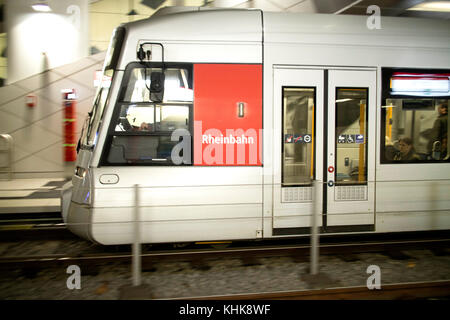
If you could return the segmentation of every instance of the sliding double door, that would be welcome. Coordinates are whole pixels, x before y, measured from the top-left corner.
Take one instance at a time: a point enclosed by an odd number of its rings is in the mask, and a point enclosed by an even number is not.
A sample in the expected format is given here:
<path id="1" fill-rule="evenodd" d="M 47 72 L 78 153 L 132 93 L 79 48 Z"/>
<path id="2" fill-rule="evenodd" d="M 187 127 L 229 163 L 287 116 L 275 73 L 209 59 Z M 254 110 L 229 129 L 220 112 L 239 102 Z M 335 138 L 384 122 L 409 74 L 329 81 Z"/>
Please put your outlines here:
<path id="1" fill-rule="evenodd" d="M 323 231 L 331 232 L 373 230 L 374 221 L 375 136 L 376 70 L 316 69 L 281 67 L 274 69 L 274 139 L 273 234 L 278 235 L 299 234 L 309 232 L 312 212 L 318 212 L 320 216 L 318 222 Z"/>

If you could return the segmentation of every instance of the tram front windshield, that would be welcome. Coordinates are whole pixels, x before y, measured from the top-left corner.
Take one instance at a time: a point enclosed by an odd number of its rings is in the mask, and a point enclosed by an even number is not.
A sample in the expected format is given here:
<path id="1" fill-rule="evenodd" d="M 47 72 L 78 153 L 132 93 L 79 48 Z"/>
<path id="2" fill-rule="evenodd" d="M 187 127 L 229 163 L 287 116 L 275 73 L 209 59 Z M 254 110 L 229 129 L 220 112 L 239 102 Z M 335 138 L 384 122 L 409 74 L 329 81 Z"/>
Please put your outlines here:
<path id="1" fill-rule="evenodd" d="M 125 34 L 125 29 L 120 27 L 114 30 L 106 56 L 99 87 L 96 94 L 93 107 L 83 128 L 81 139 L 82 145 L 89 146 L 95 146 L 98 135 L 98 130 L 100 126 L 108 96 L 111 83 L 114 74 L 114 70 L 116 69 L 120 52 Z"/>

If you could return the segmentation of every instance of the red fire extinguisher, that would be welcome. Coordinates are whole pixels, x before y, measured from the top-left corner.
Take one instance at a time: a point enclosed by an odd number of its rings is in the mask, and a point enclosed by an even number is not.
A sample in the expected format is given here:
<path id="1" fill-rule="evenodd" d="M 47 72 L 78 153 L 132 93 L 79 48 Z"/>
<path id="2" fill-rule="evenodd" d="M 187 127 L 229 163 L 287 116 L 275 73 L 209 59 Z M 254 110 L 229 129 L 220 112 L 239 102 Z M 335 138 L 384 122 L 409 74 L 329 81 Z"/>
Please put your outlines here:
<path id="1" fill-rule="evenodd" d="M 75 89 L 70 89 L 68 90 L 63 90 L 63 96 L 64 118 L 63 120 L 64 136 L 63 148 L 64 152 L 64 162 L 72 162 L 76 160 L 76 137 L 75 133 L 76 129 L 76 96 Z"/>

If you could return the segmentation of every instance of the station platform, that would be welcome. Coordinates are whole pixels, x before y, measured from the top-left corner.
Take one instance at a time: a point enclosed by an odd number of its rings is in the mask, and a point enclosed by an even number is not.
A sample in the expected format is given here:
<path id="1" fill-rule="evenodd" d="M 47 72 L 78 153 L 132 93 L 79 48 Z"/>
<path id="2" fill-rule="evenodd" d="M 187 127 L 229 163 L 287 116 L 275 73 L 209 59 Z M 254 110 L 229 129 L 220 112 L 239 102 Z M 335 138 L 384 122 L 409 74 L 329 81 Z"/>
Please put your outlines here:
<path id="1" fill-rule="evenodd" d="M 60 212 L 60 191 L 62 187 L 68 180 L 61 178 L 41 178 L 37 179 L 27 179 L 5 180 L 0 180 L 0 214 L 15 213 L 21 213 Z"/>

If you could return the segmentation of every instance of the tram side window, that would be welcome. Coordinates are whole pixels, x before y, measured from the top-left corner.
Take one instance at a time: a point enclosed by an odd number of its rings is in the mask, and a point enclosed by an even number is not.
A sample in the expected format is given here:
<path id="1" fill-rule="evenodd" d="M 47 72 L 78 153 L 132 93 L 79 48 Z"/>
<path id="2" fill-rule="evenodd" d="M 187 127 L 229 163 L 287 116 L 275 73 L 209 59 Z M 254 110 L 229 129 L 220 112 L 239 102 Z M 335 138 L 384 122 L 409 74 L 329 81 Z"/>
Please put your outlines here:
<path id="1" fill-rule="evenodd" d="M 408 98 L 406 99 L 386 99 L 385 104 L 382 108 L 382 115 L 384 135 L 382 139 L 381 163 L 439 162 L 449 161 L 450 156 L 449 151 L 448 130 L 449 126 L 448 121 L 448 99 L 430 98 Z"/>
<path id="2" fill-rule="evenodd" d="M 162 101 L 153 102 L 149 93 L 151 73 L 155 71 L 162 72 L 162 68 L 144 68 L 136 63 L 132 68 L 128 68 L 124 80 L 125 85 L 122 89 L 122 95 L 117 103 L 110 131 L 109 141 L 106 159 L 106 164 L 113 165 L 173 165 L 172 151 L 177 144 L 184 141 L 183 148 L 192 146 L 190 132 L 191 126 L 193 94 L 192 85 L 192 78 L 188 78 L 190 70 L 182 68 L 165 68 L 164 95 Z M 191 163 L 190 159 L 184 158 L 192 153 L 182 149 L 176 155 L 183 158 L 184 164 Z M 176 129 L 176 134 L 178 138 L 173 141 L 172 136 Z"/>

